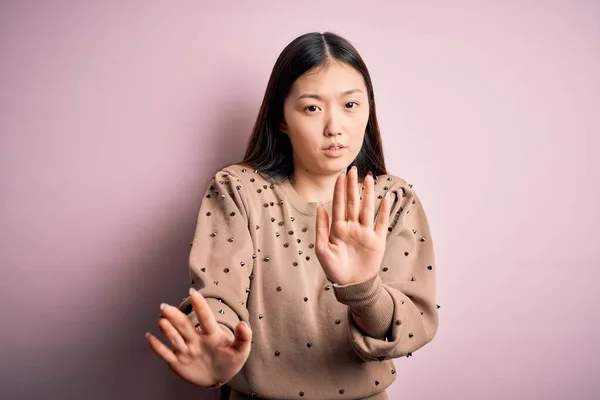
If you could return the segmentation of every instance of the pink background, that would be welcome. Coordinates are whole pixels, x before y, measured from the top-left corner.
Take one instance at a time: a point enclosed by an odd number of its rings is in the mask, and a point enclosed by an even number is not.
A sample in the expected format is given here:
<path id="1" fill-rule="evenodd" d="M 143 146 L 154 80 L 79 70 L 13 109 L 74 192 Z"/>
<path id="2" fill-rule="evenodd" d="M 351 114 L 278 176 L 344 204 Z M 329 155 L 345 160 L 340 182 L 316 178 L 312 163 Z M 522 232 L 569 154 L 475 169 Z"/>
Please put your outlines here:
<path id="1" fill-rule="evenodd" d="M 368 2 L 360 1 L 298 2 L 258 1 L 99 2 L 3 1 L 0 5 L 0 290 L 2 309 L 0 328 L 0 399 L 210 399 L 214 397 L 180 381 L 146 346 L 144 331 L 159 332 L 156 323 L 161 301 L 177 304 L 186 293 L 188 245 L 205 182 L 216 168 L 240 159 L 276 56 L 294 36 L 312 30 L 335 30 L 355 43 L 372 72 L 389 169 L 413 183 L 427 209 L 437 248 L 440 327 L 435 340 L 412 357 L 396 360 L 399 378 L 390 390 L 392 399 L 591 399 L 600 397 L 600 310 L 599 305 L 600 247 L 598 243 L 600 163 L 593 158 L 600 148 L 600 2 L 590 1 L 484 1 Z"/>

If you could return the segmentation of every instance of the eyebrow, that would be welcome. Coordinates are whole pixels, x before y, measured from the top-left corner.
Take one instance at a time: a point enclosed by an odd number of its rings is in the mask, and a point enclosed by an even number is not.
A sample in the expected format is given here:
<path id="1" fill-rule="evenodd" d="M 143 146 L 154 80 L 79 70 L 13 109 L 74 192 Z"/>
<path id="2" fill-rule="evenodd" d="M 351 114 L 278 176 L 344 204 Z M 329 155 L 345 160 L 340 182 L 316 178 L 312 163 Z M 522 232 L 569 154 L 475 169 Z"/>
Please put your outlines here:
<path id="1" fill-rule="evenodd" d="M 299 100 L 305 98 L 313 98 L 318 100 L 322 100 L 322 98 L 320 95 L 311 93 L 306 93 L 301 95 L 296 99 Z M 364 93 L 362 90 L 358 89 L 351 89 L 340 93 L 340 96 L 346 96 L 357 92 Z"/>

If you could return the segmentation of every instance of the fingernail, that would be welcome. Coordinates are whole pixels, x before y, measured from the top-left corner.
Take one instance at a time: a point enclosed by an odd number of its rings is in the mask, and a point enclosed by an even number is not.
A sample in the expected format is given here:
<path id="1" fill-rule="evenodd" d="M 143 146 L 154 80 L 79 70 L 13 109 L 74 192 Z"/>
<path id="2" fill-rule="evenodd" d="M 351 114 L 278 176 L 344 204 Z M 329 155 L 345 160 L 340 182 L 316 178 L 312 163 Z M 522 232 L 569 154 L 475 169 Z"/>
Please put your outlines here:
<path id="1" fill-rule="evenodd" d="M 190 287 L 189 290 L 189 294 L 192 295 L 192 293 L 196 292 L 194 291 L 196 290 L 192 287 Z"/>
<path id="2" fill-rule="evenodd" d="M 373 175 L 372 171 L 368 171 L 368 175 L 370 176 L 374 176 Z"/>
<path id="3" fill-rule="evenodd" d="M 165 309 L 164 308 L 168 305 L 165 303 L 161 303 L 160 305 L 160 309 L 161 311 Z"/>

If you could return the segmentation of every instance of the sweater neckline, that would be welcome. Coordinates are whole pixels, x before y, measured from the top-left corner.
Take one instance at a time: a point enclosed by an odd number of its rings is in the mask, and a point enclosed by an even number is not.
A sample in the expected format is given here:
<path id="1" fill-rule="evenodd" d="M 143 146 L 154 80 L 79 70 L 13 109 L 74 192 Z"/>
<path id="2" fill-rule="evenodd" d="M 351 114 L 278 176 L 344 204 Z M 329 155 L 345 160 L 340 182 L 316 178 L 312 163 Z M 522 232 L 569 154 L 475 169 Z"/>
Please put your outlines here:
<path id="1" fill-rule="evenodd" d="M 295 189 L 292 185 L 290 179 L 286 177 L 279 184 L 283 190 L 286 196 L 294 208 L 299 212 L 303 214 L 311 216 L 315 216 L 317 211 L 318 202 L 310 202 L 303 198 Z M 327 210 L 331 210 L 332 201 L 322 203 Z"/>

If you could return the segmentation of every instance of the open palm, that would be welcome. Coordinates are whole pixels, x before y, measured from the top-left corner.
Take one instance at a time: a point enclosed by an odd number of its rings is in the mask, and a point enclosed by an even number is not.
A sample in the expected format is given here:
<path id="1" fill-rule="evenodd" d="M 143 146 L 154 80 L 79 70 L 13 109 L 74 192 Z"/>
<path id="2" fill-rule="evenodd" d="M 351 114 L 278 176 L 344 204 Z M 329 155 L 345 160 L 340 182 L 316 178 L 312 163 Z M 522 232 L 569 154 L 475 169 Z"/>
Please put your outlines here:
<path id="1" fill-rule="evenodd" d="M 365 177 L 363 199 L 361 205 L 357 171 L 354 166 L 347 175 L 342 174 L 337 178 L 334 190 L 331 222 L 327 212 L 323 207 L 319 207 L 317 214 L 316 229 L 316 254 L 328 279 L 336 284 L 343 285 L 361 282 L 370 278 L 377 274 L 385 252 L 387 227 L 389 219 L 390 204 L 389 195 L 386 195 L 382 201 L 378 218 L 375 224 L 374 178 L 369 174 Z"/>
<path id="2" fill-rule="evenodd" d="M 148 333 L 146 338 L 154 352 L 164 360 L 173 371 L 186 381 L 200 387 L 217 387 L 222 383 L 227 381 L 237 374 L 245 363 L 250 353 L 252 333 L 249 327 L 241 321 L 235 329 L 233 337 L 220 328 L 212 312 L 203 296 L 193 289 L 190 293 L 192 304 L 200 325 L 200 329 L 195 329 L 187 316 L 175 307 L 166 305 L 162 309 L 163 314 L 158 325 L 162 332 L 171 343 L 172 348 L 168 347 L 157 338 Z"/>

